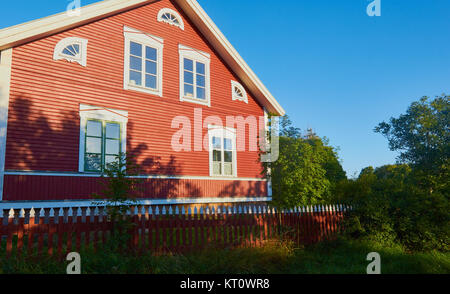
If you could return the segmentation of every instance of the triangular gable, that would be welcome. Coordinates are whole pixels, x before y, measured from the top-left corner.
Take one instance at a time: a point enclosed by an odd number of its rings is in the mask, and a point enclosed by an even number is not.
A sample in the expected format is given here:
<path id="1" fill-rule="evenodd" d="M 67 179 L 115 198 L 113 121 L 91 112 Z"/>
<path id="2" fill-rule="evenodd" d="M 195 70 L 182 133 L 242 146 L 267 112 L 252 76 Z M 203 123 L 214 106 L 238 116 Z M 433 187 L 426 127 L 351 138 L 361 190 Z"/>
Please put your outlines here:
<path id="1" fill-rule="evenodd" d="M 160 0 L 106 0 L 101 2 L 82 7 L 80 15 L 68 17 L 66 12 L 0 30 L 0 50 L 11 48 L 82 25 L 119 13 L 137 8 Z M 208 40 L 213 47 L 228 65 L 254 95 L 257 100 L 270 112 L 281 116 L 285 114 L 285 111 L 246 63 L 202 8 L 196 0 L 174 0 L 181 8 L 199 30 Z"/>

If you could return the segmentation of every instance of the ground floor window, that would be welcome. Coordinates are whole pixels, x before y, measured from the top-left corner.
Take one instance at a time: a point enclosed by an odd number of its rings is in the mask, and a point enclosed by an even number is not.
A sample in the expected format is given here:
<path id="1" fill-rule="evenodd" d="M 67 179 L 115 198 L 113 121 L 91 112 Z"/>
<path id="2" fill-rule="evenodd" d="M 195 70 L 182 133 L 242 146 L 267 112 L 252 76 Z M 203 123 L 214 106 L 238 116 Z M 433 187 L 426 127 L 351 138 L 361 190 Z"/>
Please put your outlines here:
<path id="1" fill-rule="evenodd" d="M 209 130 L 210 164 L 210 175 L 214 176 L 237 177 L 237 171 L 236 140 L 236 133 L 234 129 L 210 126 Z"/>

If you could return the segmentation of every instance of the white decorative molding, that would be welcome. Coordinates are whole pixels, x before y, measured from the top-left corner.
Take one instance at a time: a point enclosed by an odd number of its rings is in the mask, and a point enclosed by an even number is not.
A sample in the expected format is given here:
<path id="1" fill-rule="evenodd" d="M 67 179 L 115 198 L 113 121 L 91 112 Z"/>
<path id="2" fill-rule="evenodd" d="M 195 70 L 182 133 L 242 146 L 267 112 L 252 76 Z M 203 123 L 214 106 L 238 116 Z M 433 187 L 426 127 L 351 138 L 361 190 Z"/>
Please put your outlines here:
<path id="1" fill-rule="evenodd" d="M 150 94 L 156 95 L 162 97 L 163 95 L 163 57 L 164 39 L 126 26 L 124 26 L 124 36 L 125 40 L 124 49 L 125 54 L 124 59 L 124 90 L 134 90 Z M 140 43 L 143 46 L 147 46 L 153 48 L 157 50 L 157 89 L 145 87 L 145 81 L 143 77 L 142 81 L 142 85 L 135 85 L 130 83 L 130 42 Z M 142 76 L 145 77 L 145 59 L 143 55 L 142 58 L 143 62 L 142 69 Z"/>
<path id="2" fill-rule="evenodd" d="M 86 126 L 88 119 L 95 119 L 105 121 L 111 121 L 119 123 L 122 125 L 121 130 L 121 149 L 123 153 L 126 153 L 127 124 L 128 120 L 128 111 L 117 110 L 98 106 L 92 106 L 88 105 L 80 104 L 80 109 L 79 111 L 80 119 L 79 162 L 79 172 L 84 172 L 85 162 L 84 163 L 85 155 Z"/>
<path id="3" fill-rule="evenodd" d="M 180 101 L 190 102 L 211 107 L 210 82 L 210 68 L 211 58 L 210 54 L 190 47 L 179 44 L 180 66 Z M 191 60 L 200 62 L 205 64 L 205 73 L 206 99 L 199 99 L 191 97 L 184 96 L 184 58 L 191 59 Z M 194 75 L 194 80 L 196 78 Z"/>
<path id="4" fill-rule="evenodd" d="M 237 100 L 238 101 L 242 101 L 248 104 L 248 98 L 247 93 L 244 87 L 239 83 L 235 81 L 231 81 L 232 91 L 232 99 L 233 101 Z"/>
<path id="5" fill-rule="evenodd" d="M 169 8 L 164 8 L 159 11 L 157 18 L 158 21 L 161 22 L 167 23 L 174 26 L 178 27 L 182 30 L 184 30 L 184 22 L 181 16 L 175 11 Z"/>
<path id="6" fill-rule="evenodd" d="M 145 179 L 162 179 L 185 180 L 202 180 L 223 181 L 227 181 L 231 180 L 236 181 L 244 181 L 263 182 L 267 182 L 267 179 L 263 178 L 252 178 L 238 177 L 232 178 L 226 177 L 194 176 L 186 176 L 164 175 L 140 175 L 138 176 L 130 176 L 130 178 Z M 4 175 L 19 176 L 43 176 L 66 177 L 101 177 L 101 174 L 96 174 L 76 172 L 50 172 L 28 171 L 6 171 Z"/>
<path id="7" fill-rule="evenodd" d="M 9 103 L 10 93 L 11 73 L 12 61 L 13 49 L 11 48 L 0 52 L 0 201 L 2 200 L 3 194 L 4 175 L 5 167 L 6 145 L 8 118 Z"/>
<path id="8" fill-rule="evenodd" d="M 69 37 L 61 40 L 57 43 L 54 49 L 54 53 L 53 58 L 55 60 L 66 60 L 70 62 L 75 62 L 85 67 L 87 66 L 87 48 L 88 40 L 86 39 L 75 37 Z"/>

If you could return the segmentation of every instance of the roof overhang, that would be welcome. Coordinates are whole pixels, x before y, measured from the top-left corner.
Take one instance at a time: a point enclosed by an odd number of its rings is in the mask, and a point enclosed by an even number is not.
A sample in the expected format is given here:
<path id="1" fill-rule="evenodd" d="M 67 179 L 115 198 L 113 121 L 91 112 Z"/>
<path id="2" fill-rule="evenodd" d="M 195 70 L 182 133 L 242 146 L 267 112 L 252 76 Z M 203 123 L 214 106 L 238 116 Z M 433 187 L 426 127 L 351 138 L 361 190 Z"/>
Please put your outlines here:
<path id="1" fill-rule="evenodd" d="M 68 16 L 66 12 L 0 30 L 0 50 L 4 50 L 10 48 L 15 47 L 85 24 L 119 13 L 127 11 L 160 0 L 106 0 L 97 3 L 82 7 L 81 12 L 78 16 Z M 234 48 L 202 8 L 196 0 L 174 0 L 176 2 L 218 53 L 252 93 L 255 97 L 268 112 L 278 115 L 283 116 L 285 111 Z"/>

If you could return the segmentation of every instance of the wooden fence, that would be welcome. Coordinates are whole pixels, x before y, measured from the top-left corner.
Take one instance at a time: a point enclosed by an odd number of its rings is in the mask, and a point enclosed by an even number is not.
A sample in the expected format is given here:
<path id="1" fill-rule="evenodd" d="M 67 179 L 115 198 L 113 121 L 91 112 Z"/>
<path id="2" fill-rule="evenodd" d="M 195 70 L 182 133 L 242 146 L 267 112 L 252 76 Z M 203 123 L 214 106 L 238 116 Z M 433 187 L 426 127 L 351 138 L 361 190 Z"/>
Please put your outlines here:
<path id="1" fill-rule="evenodd" d="M 342 230 L 341 223 L 347 208 L 341 205 L 307 207 L 278 211 L 263 204 L 247 204 L 230 206 L 200 206 L 196 207 L 178 206 L 145 206 L 133 207 L 129 215 L 134 225 L 130 231 L 130 240 L 127 248 L 140 252 L 151 252 L 155 254 L 190 252 L 212 246 L 216 248 L 253 247 L 261 246 L 267 241 L 279 238 L 291 240 L 296 244 L 309 244 L 332 238 Z M 0 220 L 0 256 L 44 254 L 61 256 L 69 252 L 85 249 L 99 250 L 107 243 L 111 235 L 112 224 L 107 216 L 105 207 L 94 207 L 92 208 L 70 208 L 28 209 L 4 211 L 3 216 Z"/>

